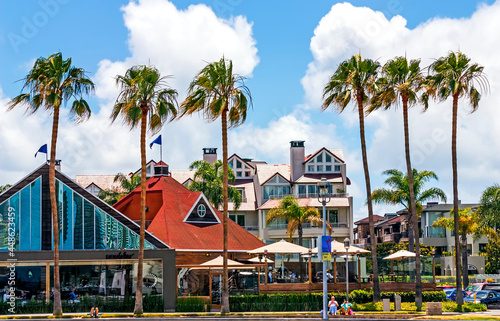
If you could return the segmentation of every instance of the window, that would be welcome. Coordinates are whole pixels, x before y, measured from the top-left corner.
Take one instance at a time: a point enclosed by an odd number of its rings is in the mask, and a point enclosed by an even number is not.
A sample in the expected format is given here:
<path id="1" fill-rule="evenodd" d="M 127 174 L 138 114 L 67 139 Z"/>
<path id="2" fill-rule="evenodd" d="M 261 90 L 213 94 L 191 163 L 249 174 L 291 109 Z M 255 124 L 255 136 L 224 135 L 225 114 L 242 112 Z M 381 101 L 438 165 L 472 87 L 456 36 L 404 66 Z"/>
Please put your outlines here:
<path id="1" fill-rule="evenodd" d="M 268 200 L 269 199 L 276 198 L 280 198 L 284 196 L 290 195 L 290 186 L 264 186 L 264 199 Z"/>
<path id="2" fill-rule="evenodd" d="M 328 222 L 334 226 L 334 227 L 339 223 L 338 220 L 338 210 L 328 210 L 328 214 L 327 218 Z"/>
<path id="3" fill-rule="evenodd" d="M 240 161 L 236 160 L 236 168 L 242 168 L 242 163 Z"/>
<path id="4" fill-rule="evenodd" d="M 325 155 L 325 162 L 329 163 L 329 162 L 333 161 L 332 160 L 331 156 L 327 153 Z"/>
<path id="5" fill-rule="evenodd" d="M 204 217 L 206 213 L 206 209 L 205 205 L 201 204 L 199 204 L 197 208 L 197 213 L 199 217 Z"/>
<path id="6" fill-rule="evenodd" d="M 322 163 L 323 161 L 322 154 L 319 154 L 316 159 L 317 164 L 318 163 Z"/>
<path id="7" fill-rule="evenodd" d="M 307 185 L 308 187 L 308 197 L 314 197 L 314 195 L 316 192 L 316 185 Z"/>
<path id="8" fill-rule="evenodd" d="M 339 165 L 335 165 L 334 170 L 335 168 L 335 172 L 340 172 L 341 170 L 341 166 Z"/>
<path id="9" fill-rule="evenodd" d="M 331 172 L 332 170 L 332 166 L 330 165 L 326 165 L 325 168 L 325 172 Z"/>
<path id="10" fill-rule="evenodd" d="M 306 197 L 306 185 L 299 185 L 298 188 L 299 197 Z"/>
<path id="11" fill-rule="evenodd" d="M 245 177 L 250 177 L 250 171 L 245 171 Z"/>
<path id="12" fill-rule="evenodd" d="M 229 218 L 235 222 L 240 226 L 245 227 L 245 215 L 243 214 L 229 214 Z"/>
<path id="13" fill-rule="evenodd" d="M 233 161 L 230 161 L 228 164 L 231 169 L 235 168 L 233 166 Z"/>
<path id="14" fill-rule="evenodd" d="M 236 173 L 236 177 L 242 177 L 242 172 L 241 171 L 237 171 Z"/>
<path id="15" fill-rule="evenodd" d="M 308 165 L 308 172 L 314 172 L 314 165 Z"/>
<path id="16" fill-rule="evenodd" d="M 323 172 L 323 166 L 322 165 L 318 165 L 317 168 L 317 172 Z"/>

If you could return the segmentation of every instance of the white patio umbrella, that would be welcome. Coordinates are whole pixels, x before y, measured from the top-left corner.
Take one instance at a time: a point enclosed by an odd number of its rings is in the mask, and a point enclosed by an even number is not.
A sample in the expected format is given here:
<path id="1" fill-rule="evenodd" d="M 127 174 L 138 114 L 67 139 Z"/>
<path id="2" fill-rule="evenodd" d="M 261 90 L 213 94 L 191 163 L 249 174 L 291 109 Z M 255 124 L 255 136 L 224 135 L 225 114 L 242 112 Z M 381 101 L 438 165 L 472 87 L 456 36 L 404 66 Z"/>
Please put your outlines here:
<path id="1" fill-rule="evenodd" d="M 216 258 L 203 263 L 198 267 L 191 268 L 194 269 L 207 269 L 211 268 L 218 269 L 222 269 L 223 267 L 223 256 L 219 256 Z M 228 268 L 240 268 L 244 266 L 245 266 L 245 264 L 229 259 L 228 260 Z"/>
<path id="2" fill-rule="evenodd" d="M 344 244 L 335 240 L 332 240 L 331 245 L 331 250 L 332 252 L 336 251 L 338 254 L 345 253 L 346 251 Z M 362 253 L 360 254 L 366 253 L 370 253 L 370 251 L 356 246 L 351 245 L 348 250 L 348 253 L 351 254 Z M 318 252 L 318 247 L 312 249 L 312 254 L 317 254 Z"/>
<path id="3" fill-rule="evenodd" d="M 308 248 L 295 244 L 286 241 L 282 239 L 281 241 L 270 244 L 247 252 L 253 254 L 259 254 L 266 253 L 278 254 L 282 255 L 282 278 L 284 273 L 284 254 L 297 254 L 306 253 L 310 250 Z"/>
<path id="4" fill-rule="evenodd" d="M 413 252 L 412 252 L 405 250 L 400 250 L 382 259 L 387 260 L 402 260 L 406 258 L 414 257 L 417 255 Z"/>
<path id="5" fill-rule="evenodd" d="M 259 262 L 259 258 L 257 257 L 253 257 L 255 258 L 252 258 L 246 261 L 248 261 L 254 263 L 265 263 L 266 261 L 263 257 Z M 268 258 L 267 259 L 267 263 L 274 263 L 274 261 Z"/>

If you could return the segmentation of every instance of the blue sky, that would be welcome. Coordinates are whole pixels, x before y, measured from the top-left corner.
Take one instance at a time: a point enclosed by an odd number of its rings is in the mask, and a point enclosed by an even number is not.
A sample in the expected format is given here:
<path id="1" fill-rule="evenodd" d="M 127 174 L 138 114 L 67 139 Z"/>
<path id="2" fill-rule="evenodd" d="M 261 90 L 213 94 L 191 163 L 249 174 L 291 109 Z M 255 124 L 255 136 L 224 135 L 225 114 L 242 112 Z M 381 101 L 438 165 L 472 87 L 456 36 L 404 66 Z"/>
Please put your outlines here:
<path id="1" fill-rule="evenodd" d="M 89 99 L 95 116 L 88 124 L 75 126 L 64 119 L 58 152 L 68 166 L 64 167 L 67 175 L 126 172 L 139 166 L 137 135 L 118 124 L 108 127 L 109 107 L 116 96 L 112 76 L 134 64 L 156 64 L 164 74 L 174 74 L 173 84 L 183 98 L 187 82 L 202 65 L 204 60 L 217 59 L 222 53 L 233 60 L 247 80 L 255 104 L 245 125 L 230 132 L 229 152 L 274 163 L 288 163 L 288 142 L 293 139 L 306 140 L 306 152 L 311 153 L 321 147 L 342 148 L 348 161 L 348 174 L 353 182 L 350 192 L 356 199 L 355 214 L 358 218 L 366 214 L 356 115 L 347 110 L 341 117 L 333 112 L 320 113 L 320 87 L 339 62 L 359 52 L 382 63 L 393 56 L 408 53 L 409 57 L 421 58 L 424 66 L 438 56 L 459 48 L 485 67 L 490 76 L 499 65 L 487 54 L 498 50 L 493 40 L 479 41 L 497 37 L 500 27 L 494 16 L 500 5 L 494 1 L 396 1 L 353 1 L 349 4 L 335 1 L 278 1 L 218 0 L 201 2 L 191 1 L 163 1 L 105 1 L 43 0 L 22 2 L 0 1 L 0 151 L 0 185 L 17 181 L 41 162 L 31 157 L 39 146 L 50 140 L 50 121 L 45 113 L 24 119 L 21 111 L 4 112 L 7 100 L 20 93 L 22 83 L 16 81 L 24 77 L 36 58 L 61 51 L 65 57 L 72 56 L 74 64 L 87 70 L 98 86 L 96 95 Z M 462 199 L 467 202 L 475 202 L 485 187 L 499 180 L 498 163 L 494 108 L 496 81 L 491 77 L 492 92 L 483 99 L 485 106 L 471 116 L 463 115 L 463 141 L 459 144 Z M 433 169 L 441 179 L 437 184 L 451 196 L 451 166 L 449 154 L 449 130 L 445 115 L 448 106 L 444 103 L 426 115 L 414 110 L 413 145 L 418 169 Z M 391 111 L 367 117 L 367 140 L 374 188 L 383 186 L 382 170 L 390 168 L 402 168 L 401 118 L 398 112 Z M 218 124 L 205 125 L 201 119 L 190 119 L 166 125 L 162 133 L 167 143 L 165 158 L 172 168 L 185 169 L 190 162 L 200 157 L 202 147 L 221 147 Z M 215 35 L 201 39 L 192 33 L 204 31 Z M 380 206 L 375 209 L 381 214 L 396 208 Z M 206 21 L 206 25 L 193 23 L 196 19 Z M 154 150 L 147 157 L 158 157 Z"/>

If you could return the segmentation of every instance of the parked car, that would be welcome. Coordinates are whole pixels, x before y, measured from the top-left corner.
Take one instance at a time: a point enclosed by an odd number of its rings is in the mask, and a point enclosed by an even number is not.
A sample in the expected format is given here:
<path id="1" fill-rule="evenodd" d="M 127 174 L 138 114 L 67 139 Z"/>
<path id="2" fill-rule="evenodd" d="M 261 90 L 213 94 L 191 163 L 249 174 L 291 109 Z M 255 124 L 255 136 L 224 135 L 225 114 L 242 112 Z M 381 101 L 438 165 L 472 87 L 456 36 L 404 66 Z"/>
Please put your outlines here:
<path id="1" fill-rule="evenodd" d="M 500 283 L 472 283 L 474 284 L 470 284 L 465 290 L 469 294 L 473 292 L 481 291 L 485 290 L 492 291 L 500 292 Z"/>
<path id="2" fill-rule="evenodd" d="M 448 295 L 445 297 L 448 299 L 455 301 L 456 299 L 457 290 L 456 289 L 452 289 L 454 290 Z M 467 294 L 463 289 L 462 291 L 464 299 L 467 295 Z"/>
<path id="3" fill-rule="evenodd" d="M 456 291 L 456 288 L 445 288 L 447 289 L 443 289 L 443 290 L 447 297 L 452 294 L 453 291 Z"/>
<path id="4" fill-rule="evenodd" d="M 464 299 L 465 302 L 473 302 L 480 303 L 484 304 L 489 308 L 495 307 L 496 308 L 500 308 L 500 294 L 494 291 L 478 291 L 470 294 L 466 297 Z"/>

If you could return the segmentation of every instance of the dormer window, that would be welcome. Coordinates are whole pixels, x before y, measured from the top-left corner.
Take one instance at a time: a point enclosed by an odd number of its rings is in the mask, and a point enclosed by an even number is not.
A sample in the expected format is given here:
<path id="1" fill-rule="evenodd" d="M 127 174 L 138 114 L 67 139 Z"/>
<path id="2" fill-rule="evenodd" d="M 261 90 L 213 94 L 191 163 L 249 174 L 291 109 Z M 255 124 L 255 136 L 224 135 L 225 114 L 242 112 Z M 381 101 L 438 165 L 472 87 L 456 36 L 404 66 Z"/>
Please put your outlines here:
<path id="1" fill-rule="evenodd" d="M 199 217 L 204 217 L 206 213 L 206 209 L 205 205 L 201 204 L 199 204 L 197 208 L 197 213 Z"/>
<path id="2" fill-rule="evenodd" d="M 306 173 L 323 173 L 327 174 L 337 172 L 335 173 L 341 172 L 341 165 L 334 165 L 343 163 L 339 161 L 332 155 L 326 150 L 322 150 L 313 158 L 308 161 L 306 165 Z"/>
<path id="3" fill-rule="evenodd" d="M 235 175 L 235 177 L 239 179 L 244 178 L 251 178 L 253 169 L 250 165 L 236 155 L 233 155 L 228 161 L 229 166 L 233 171 Z"/>
<path id="4" fill-rule="evenodd" d="M 281 176 L 277 174 L 267 181 L 264 185 L 264 199 L 266 200 L 276 198 L 281 198 L 290 195 L 291 193 L 290 183 L 281 177 Z"/>

